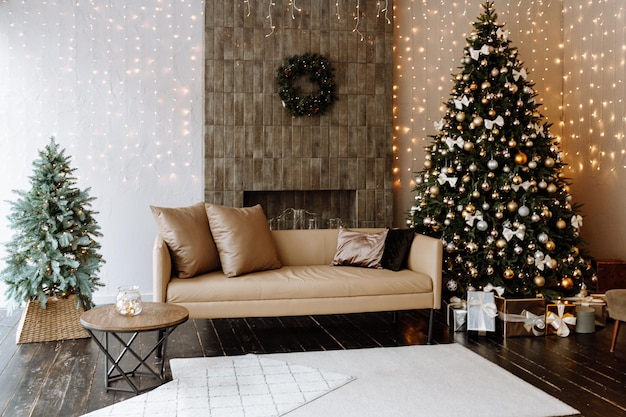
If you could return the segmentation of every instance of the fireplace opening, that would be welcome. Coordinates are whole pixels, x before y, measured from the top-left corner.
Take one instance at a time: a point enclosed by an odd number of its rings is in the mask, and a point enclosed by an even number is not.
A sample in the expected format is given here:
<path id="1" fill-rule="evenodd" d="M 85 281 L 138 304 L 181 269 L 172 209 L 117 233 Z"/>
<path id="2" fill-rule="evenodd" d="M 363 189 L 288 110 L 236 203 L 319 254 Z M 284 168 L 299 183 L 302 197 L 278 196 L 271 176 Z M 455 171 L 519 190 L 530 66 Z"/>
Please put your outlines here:
<path id="1" fill-rule="evenodd" d="M 282 190 L 278 191 L 244 191 L 244 206 L 251 206 L 261 204 L 272 228 L 278 229 L 335 228 L 340 226 L 351 227 L 357 227 L 356 221 L 357 215 L 356 190 Z"/>

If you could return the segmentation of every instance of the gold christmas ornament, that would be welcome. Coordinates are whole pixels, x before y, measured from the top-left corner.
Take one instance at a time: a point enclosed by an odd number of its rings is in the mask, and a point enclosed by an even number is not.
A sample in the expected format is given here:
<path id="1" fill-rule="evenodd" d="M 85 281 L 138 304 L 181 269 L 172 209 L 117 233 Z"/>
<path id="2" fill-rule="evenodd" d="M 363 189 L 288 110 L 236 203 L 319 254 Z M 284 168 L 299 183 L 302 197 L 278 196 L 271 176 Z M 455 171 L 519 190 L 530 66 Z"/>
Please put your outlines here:
<path id="1" fill-rule="evenodd" d="M 562 288 L 566 289 L 567 290 L 572 289 L 574 285 L 572 278 L 568 277 L 564 277 L 563 279 L 562 277 L 561 284 Z"/>
<path id="2" fill-rule="evenodd" d="M 545 279 L 544 277 L 540 275 L 536 275 L 533 279 L 534 284 L 539 287 L 543 287 L 545 284 Z"/>
<path id="3" fill-rule="evenodd" d="M 514 162 L 518 165 L 525 165 L 528 159 L 526 154 L 522 152 L 518 152 L 514 157 Z"/>
<path id="4" fill-rule="evenodd" d="M 556 227 L 559 229 L 565 229 L 567 225 L 565 221 L 562 219 L 558 219 L 556 223 Z"/>
<path id="5" fill-rule="evenodd" d="M 549 240 L 545 243 L 545 247 L 547 251 L 554 251 L 556 247 L 556 245 L 553 240 Z"/>
<path id="6" fill-rule="evenodd" d="M 433 197 L 437 197 L 439 194 L 440 190 L 438 186 L 434 185 L 429 188 L 430 194 Z"/>
<path id="7" fill-rule="evenodd" d="M 512 279 L 515 275 L 514 271 L 510 268 L 507 268 L 503 273 L 503 277 L 506 279 Z"/>
<path id="8" fill-rule="evenodd" d="M 518 209 L 518 203 L 514 201 L 509 201 L 507 204 L 507 210 L 510 212 L 516 212 Z"/>

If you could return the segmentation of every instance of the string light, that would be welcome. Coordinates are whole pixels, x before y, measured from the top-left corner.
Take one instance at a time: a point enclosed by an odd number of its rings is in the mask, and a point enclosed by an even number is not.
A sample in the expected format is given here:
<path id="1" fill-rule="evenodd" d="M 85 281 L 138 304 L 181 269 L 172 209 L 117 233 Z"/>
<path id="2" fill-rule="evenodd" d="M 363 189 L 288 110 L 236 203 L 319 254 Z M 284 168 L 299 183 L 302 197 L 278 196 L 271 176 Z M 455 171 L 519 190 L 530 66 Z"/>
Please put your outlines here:
<path id="1" fill-rule="evenodd" d="M 360 0 L 355 0 L 354 12 L 353 13 L 355 24 L 353 32 L 357 34 L 362 42 L 365 38 L 359 27 L 361 19 L 361 7 Z M 266 38 L 272 36 L 275 32 L 276 28 L 272 14 L 272 9 L 276 6 L 276 2 L 273 0 L 268 0 L 267 7 L 266 6 L 267 13 L 265 17 L 269 22 L 270 32 L 265 35 Z M 377 10 L 376 15 L 378 17 L 383 16 L 388 25 L 392 23 L 388 16 L 389 5 L 389 0 L 377 0 L 376 5 Z M 292 21 L 296 19 L 296 12 L 300 13 L 303 9 L 297 5 L 296 0 L 289 0 L 287 6 L 291 14 Z M 243 0 L 246 11 L 246 17 L 251 16 L 252 6 L 250 0 Z M 337 20 L 341 20 L 340 5 L 339 0 L 335 0 L 335 15 Z"/>
<path id="2" fill-rule="evenodd" d="M 24 1 L 6 5 L 1 18 L 0 51 L 7 51 L 6 60 L 0 64 L 0 94 L 13 103 L 11 125 L 3 126 L 3 135 L 10 137 L 44 138 L 53 134 L 67 146 L 69 152 L 85 162 L 85 167 L 80 169 L 81 181 L 89 182 L 92 176 L 107 178 L 112 182 L 137 186 L 152 176 L 180 181 L 191 177 L 191 170 L 202 160 L 193 149 L 192 136 L 201 136 L 202 124 L 193 121 L 202 110 L 201 94 L 203 78 L 202 60 L 197 60 L 203 49 L 203 7 L 186 0 L 175 4 L 161 0 L 117 4 L 86 0 L 65 8 L 55 1 L 42 1 L 35 7 Z M 27 114 L 41 115 L 34 119 Z"/>

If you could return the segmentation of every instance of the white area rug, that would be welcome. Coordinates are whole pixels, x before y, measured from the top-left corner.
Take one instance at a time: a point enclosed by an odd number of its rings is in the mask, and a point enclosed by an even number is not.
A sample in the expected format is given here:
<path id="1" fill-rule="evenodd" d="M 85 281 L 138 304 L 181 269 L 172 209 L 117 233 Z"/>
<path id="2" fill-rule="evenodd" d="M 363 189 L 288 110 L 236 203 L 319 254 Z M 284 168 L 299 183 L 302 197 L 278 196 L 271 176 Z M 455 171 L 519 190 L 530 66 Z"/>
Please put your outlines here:
<path id="1" fill-rule="evenodd" d="M 541 417 L 566 416 L 578 414 L 576 410 L 460 345 L 459 344 L 419 346 L 261 355 L 261 357 L 353 376 L 356 380 L 289 413 L 288 417 L 420 417 Z M 227 357 L 174 359 L 170 363 L 174 377 L 178 378 L 232 360 Z"/>
<path id="2" fill-rule="evenodd" d="M 149 392 L 88 414 L 89 417 L 104 416 L 155 416 L 180 417 L 184 416 L 223 417 L 258 417 L 281 416 L 351 381 L 351 377 L 304 366 L 251 355 L 237 357 L 219 358 L 224 360 L 178 373 L 174 380 Z M 181 363 L 185 366 L 184 361 L 179 359 Z"/>

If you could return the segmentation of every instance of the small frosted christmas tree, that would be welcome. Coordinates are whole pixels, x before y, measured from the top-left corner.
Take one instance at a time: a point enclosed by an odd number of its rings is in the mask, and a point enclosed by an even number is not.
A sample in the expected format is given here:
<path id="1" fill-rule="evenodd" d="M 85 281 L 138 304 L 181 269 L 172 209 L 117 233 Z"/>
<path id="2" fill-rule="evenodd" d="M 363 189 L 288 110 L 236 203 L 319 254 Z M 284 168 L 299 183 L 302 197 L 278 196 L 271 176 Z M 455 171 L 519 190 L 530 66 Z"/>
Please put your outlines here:
<path id="1" fill-rule="evenodd" d="M 12 240 L 6 244 L 6 267 L 0 272 L 0 276 L 7 285 L 6 296 L 16 304 L 32 300 L 39 300 L 45 309 L 48 297 L 65 298 L 74 294 L 77 299 L 77 307 L 92 308 L 92 289 L 102 285 L 96 275 L 104 261 L 97 251 L 101 246 L 93 239 L 100 236 L 99 228 L 93 216 L 95 212 L 90 209 L 92 198 L 88 196 L 89 189 L 82 191 L 75 186 L 74 169 L 70 168 L 70 160 L 51 137 L 49 145 L 39 152 L 40 159 L 33 161 L 34 172 L 30 179 L 31 189 L 27 191 L 14 191 L 19 197 L 17 201 L 11 203 L 11 212 L 8 218 L 11 228 L 15 230 Z"/>
<path id="2" fill-rule="evenodd" d="M 447 289 L 462 296 L 468 289 L 481 289 L 488 284 L 504 287 L 506 296 L 517 297 L 542 294 L 551 299 L 583 292 L 592 284 L 593 272 L 589 260 L 581 250 L 582 241 L 579 233 L 582 222 L 578 206 L 573 203 L 568 184 L 562 173 L 563 163 L 556 141 L 549 131 L 550 125 L 542 121 L 533 84 L 529 82 L 527 72 L 518 58 L 518 50 L 511 46 L 504 25 L 496 24 L 497 15 L 491 2 L 487 2 L 467 40 L 460 70 L 454 77 L 454 84 L 444 117 L 434 125 L 437 131 L 430 146 L 426 148 L 424 168 L 416 177 L 415 204 L 411 209 L 409 223 L 416 231 L 443 239 L 445 271 Z"/>

